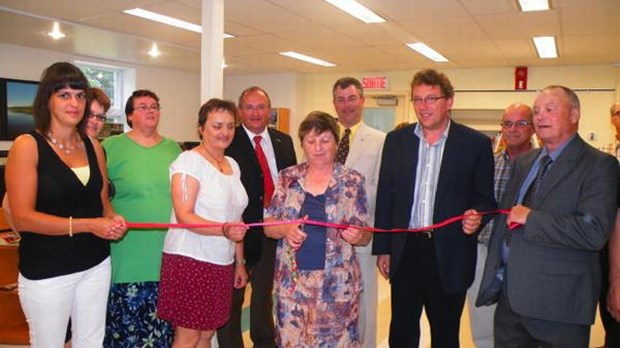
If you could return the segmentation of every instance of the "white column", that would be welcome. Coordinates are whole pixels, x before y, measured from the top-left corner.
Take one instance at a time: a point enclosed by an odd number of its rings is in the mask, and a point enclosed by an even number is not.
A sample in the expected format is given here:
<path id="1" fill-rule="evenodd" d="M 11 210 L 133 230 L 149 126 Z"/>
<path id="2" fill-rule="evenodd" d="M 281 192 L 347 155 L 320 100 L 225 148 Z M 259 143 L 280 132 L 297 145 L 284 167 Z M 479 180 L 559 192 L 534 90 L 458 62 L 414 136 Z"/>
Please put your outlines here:
<path id="1" fill-rule="evenodd" d="M 224 53 L 223 47 L 224 33 L 224 0 L 202 0 L 202 25 L 201 48 L 201 103 L 205 102 L 209 99 L 215 97 L 222 98 L 223 94 L 223 75 Z"/>

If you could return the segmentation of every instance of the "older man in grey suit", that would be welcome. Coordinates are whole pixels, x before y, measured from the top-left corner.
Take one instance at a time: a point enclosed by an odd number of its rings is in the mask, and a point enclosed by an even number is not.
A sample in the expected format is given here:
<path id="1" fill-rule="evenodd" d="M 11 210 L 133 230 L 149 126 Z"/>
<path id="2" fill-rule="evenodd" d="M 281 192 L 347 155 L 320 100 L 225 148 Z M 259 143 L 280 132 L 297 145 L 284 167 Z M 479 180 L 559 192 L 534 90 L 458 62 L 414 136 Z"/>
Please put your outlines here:
<path id="1" fill-rule="evenodd" d="M 494 320 L 495 346 L 504 348 L 519 347 L 589 347 L 590 326 L 594 321 L 600 286 L 599 252 L 609 238 L 615 216 L 618 181 L 618 165 L 616 159 L 591 147 L 577 134 L 580 111 L 579 99 L 573 91 L 563 86 L 548 86 L 537 95 L 534 105 L 534 124 L 537 136 L 543 141 L 545 147 L 519 157 L 514 164 L 514 170 L 501 206 L 510 209 L 509 215 L 497 218 L 491 239 L 482 282 L 476 305 L 485 305 L 498 302 Z M 511 230 L 507 227 L 514 224 L 521 226 Z"/>
<path id="2" fill-rule="evenodd" d="M 337 159 L 347 167 L 354 169 L 365 176 L 366 189 L 370 219 L 368 223 L 371 227 L 374 223 L 375 200 L 377 188 L 378 176 L 385 134 L 366 125 L 362 120 L 362 115 L 365 99 L 362 85 L 357 79 L 350 77 L 345 77 L 336 81 L 332 89 L 333 97 L 333 104 L 338 116 L 341 134 Z M 361 269 L 364 289 L 360 301 L 360 310 L 359 331 L 364 347 L 376 347 L 377 280 L 376 259 L 371 253 L 371 242 L 366 246 L 360 246 L 356 247 Z"/>

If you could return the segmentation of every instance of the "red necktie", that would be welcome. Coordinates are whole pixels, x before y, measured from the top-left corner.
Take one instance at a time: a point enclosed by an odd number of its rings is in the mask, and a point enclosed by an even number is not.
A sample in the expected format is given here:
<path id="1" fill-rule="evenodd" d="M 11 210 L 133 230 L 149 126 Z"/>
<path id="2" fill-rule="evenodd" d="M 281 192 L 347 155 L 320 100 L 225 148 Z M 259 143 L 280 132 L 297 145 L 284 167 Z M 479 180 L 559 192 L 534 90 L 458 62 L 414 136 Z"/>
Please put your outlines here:
<path id="1" fill-rule="evenodd" d="M 261 145 L 262 136 L 258 135 L 254 137 L 256 155 L 263 174 L 264 194 L 263 199 L 264 207 L 268 206 L 271 200 L 274 190 L 274 185 L 272 177 L 269 168 L 268 162 L 264 152 Z"/>

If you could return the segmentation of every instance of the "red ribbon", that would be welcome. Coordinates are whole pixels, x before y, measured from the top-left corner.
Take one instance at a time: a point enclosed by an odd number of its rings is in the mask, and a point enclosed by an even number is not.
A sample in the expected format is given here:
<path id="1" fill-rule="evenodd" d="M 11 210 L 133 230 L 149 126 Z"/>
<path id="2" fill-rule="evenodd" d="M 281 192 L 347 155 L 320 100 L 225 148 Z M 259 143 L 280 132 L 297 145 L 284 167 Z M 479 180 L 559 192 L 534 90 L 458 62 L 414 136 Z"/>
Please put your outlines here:
<path id="1" fill-rule="evenodd" d="M 382 229 L 366 226 L 360 226 L 325 222 L 306 219 L 300 219 L 284 221 L 263 222 L 251 223 L 227 223 L 227 226 L 261 227 L 294 224 L 300 225 L 307 224 L 339 229 L 346 229 L 350 227 L 354 227 L 363 230 L 374 232 L 388 232 L 392 233 L 397 232 L 424 232 L 441 228 L 453 223 L 464 219 L 465 215 L 458 215 L 427 227 L 408 229 L 402 228 L 386 229 Z M 156 229 L 179 228 L 191 229 L 198 228 L 222 227 L 224 223 L 197 224 L 175 223 L 140 223 L 128 222 L 126 226 L 130 229 Z M 482 216 L 487 215 L 506 214 L 510 213 L 510 209 L 501 209 L 469 215 L 478 215 Z M 512 223 L 509 227 L 512 230 L 520 225 Z"/>

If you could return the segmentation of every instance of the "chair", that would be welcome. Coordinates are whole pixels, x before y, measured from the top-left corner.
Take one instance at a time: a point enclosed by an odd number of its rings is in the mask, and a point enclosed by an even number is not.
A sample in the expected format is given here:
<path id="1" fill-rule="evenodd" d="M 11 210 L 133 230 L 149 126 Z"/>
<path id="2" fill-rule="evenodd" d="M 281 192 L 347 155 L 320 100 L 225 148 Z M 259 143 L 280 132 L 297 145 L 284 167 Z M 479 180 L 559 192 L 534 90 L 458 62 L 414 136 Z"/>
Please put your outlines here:
<path id="1" fill-rule="evenodd" d="M 0 340 L 0 344 L 16 344 L 25 345 L 29 344 L 29 330 L 28 325 L 20 304 L 16 286 L 18 275 L 18 258 L 17 245 L 0 245 L 0 309 Z M 0 231 L 10 229 L 4 220 L 4 216 L 0 208 Z"/>

